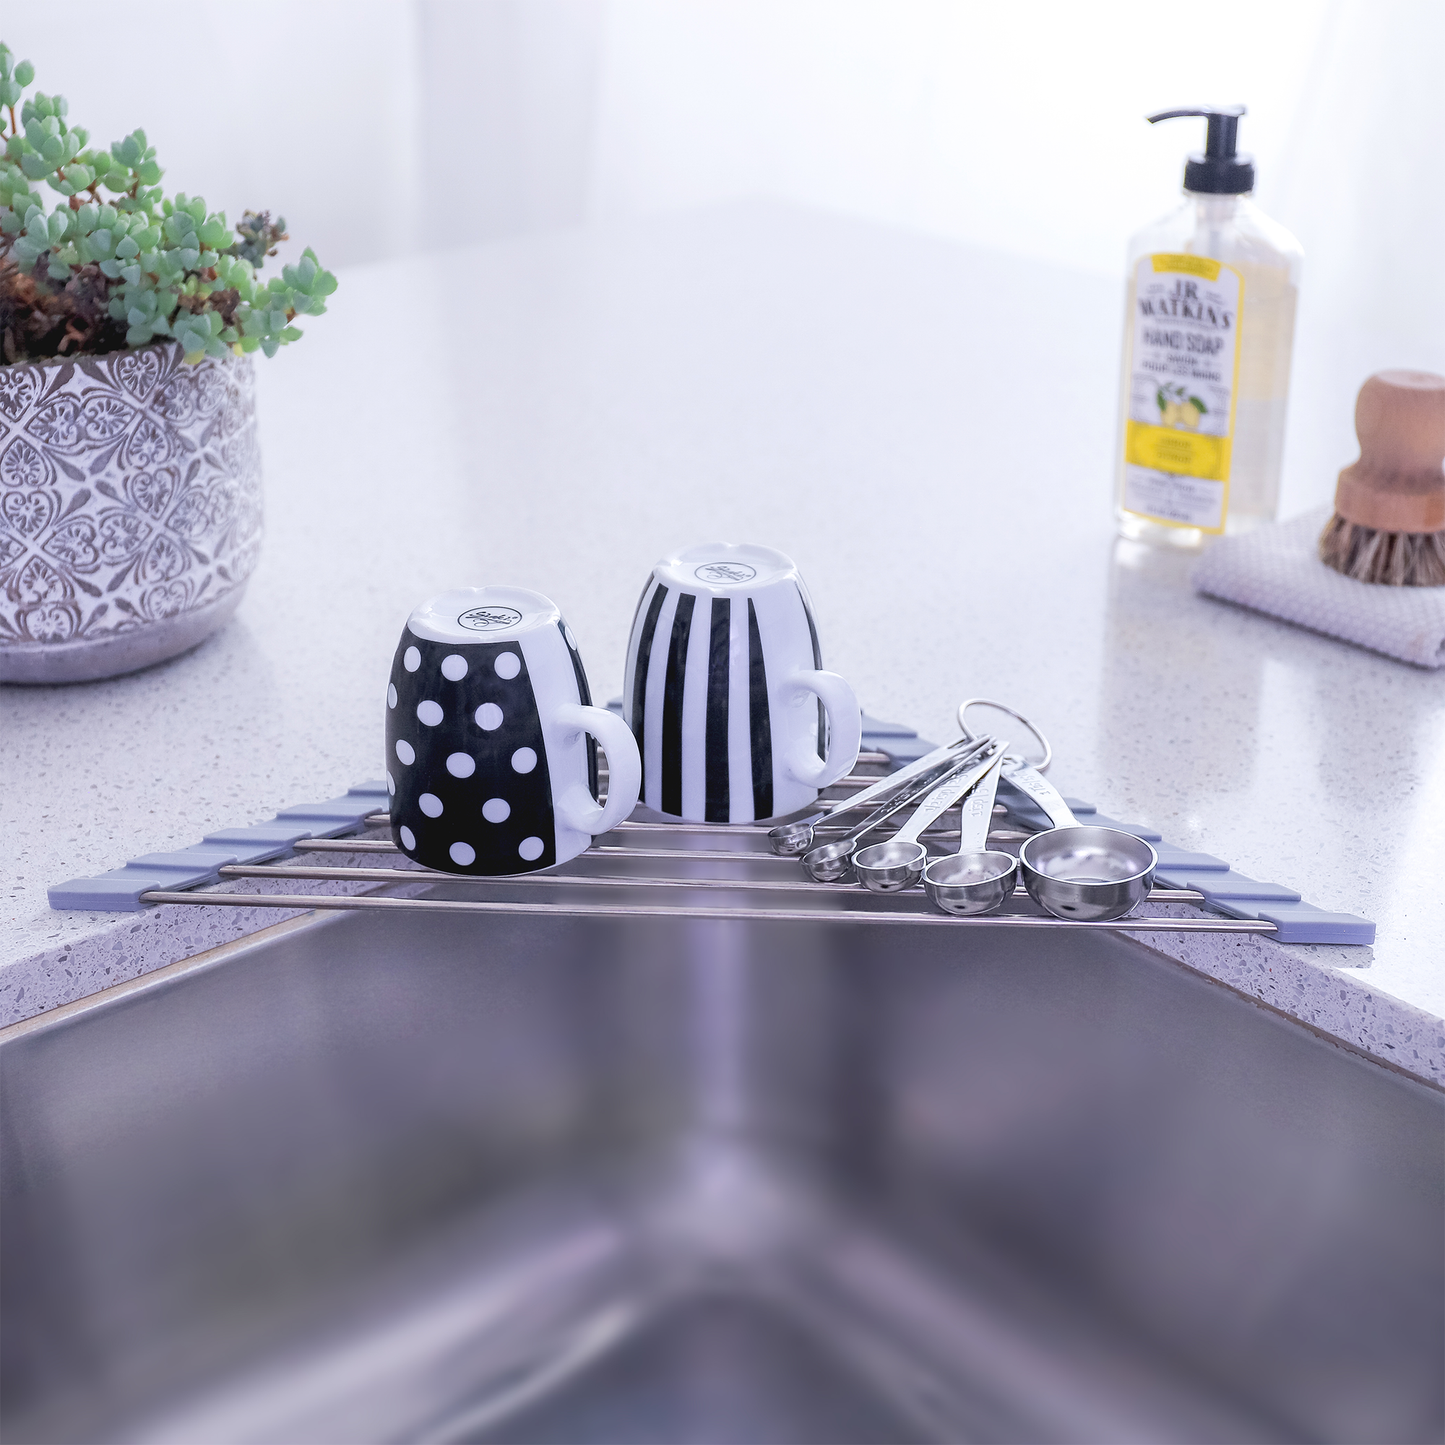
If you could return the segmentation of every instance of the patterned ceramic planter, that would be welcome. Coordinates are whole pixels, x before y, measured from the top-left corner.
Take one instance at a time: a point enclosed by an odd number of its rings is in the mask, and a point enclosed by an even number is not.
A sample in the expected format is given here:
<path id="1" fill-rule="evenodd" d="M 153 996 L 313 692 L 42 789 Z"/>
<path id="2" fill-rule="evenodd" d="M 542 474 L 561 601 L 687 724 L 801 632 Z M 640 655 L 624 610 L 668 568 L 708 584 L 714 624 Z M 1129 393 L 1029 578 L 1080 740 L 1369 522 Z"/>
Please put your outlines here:
<path id="1" fill-rule="evenodd" d="M 188 367 L 176 342 L 96 357 L 0 366 L 0 682 L 56 683 L 116 676 L 172 657 L 204 639 L 235 611 L 258 556 L 262 532 L 260 463 L 254 412 L 254 374 L 250 358 L 207 359 Z"/>

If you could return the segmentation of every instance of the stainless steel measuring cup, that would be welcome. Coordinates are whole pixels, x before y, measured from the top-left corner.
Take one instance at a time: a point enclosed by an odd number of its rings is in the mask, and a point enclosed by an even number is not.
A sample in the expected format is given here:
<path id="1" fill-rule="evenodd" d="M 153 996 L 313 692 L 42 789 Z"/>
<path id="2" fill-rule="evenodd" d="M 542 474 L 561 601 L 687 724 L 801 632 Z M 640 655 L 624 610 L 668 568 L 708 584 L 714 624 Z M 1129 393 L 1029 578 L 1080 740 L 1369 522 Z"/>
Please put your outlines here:
<path id="1" fill-rule="evenodd" d="M 806 817 L 779 824 L 768 830 L 768 841 L 772 852 L 781 856 L 800 856 L 813 849 L 816 824 L 870 805 L 897 792 L 915 779 L 935 778 L 947 772 L 957 762 L 978 754 L 987 743 L 987 738 L 966 737 L 951 744 L 937 748 L 899 769 L 886 775 L 854 794 Z"/>
<path id="2" fill-rule="evenodd" d="M 1002 757 L 1002 744 L 991 745 L 981 761 L 953 773 L 937 784 L 918 805 L 907 823 L 892 839 L 862 848 L 853 855 L 853 866 L 858 878 L 871 892 L 890 893 L 914 886 L 923 875 L 928 859 L 926 847 L 918 839 L 923 830 L 979 782 Z"/>
<path id="3" fill-rule="evenodd" d="M 899 793 L 885 802 L 842 837 L 811 849 L 801 859 L 804 869 L 815 882 L 837 882 L 846 879 L 853 871 L 853 855 L 863 837 L 904 808 L 916 803 L 945 778 L 970 765 L 977 753 L 965 753 L 961 759 L 955 759 L 946 765 L 942 777 L 933 772 L 917 777 Z M 988 740 L 983 740 L 978 750 L 988 746 Z"/>
<path id="4" fill-rule="evenodd" d="M 1017 860 L 1008 853 L 986 848 L 1000 773 L 1005 763 L 1002 748 L 963 803 L 960 822 L 960 844 L 956 853 L 929 862 L 923 874 L 924 890 L 931 901 L 944 912 L 961 916 L 985 913 L 1000 907 L 1013 892 L 1018 869 Z"/>
<path id="5" fill-rule="evenodd" d="M 1079 824 L 1059 792 L 1032 767 L 1004 765 L 1004 777 L 1037 802 L 1056 826 L 1029 838 L 1019 847 L 1018 868 L 1028 892 L 1045 910 L 1059 918 L 1098 921 L 1123 918 L 1149 895 L 1158 858 L 1152 845 L 1118 829 Z"/>

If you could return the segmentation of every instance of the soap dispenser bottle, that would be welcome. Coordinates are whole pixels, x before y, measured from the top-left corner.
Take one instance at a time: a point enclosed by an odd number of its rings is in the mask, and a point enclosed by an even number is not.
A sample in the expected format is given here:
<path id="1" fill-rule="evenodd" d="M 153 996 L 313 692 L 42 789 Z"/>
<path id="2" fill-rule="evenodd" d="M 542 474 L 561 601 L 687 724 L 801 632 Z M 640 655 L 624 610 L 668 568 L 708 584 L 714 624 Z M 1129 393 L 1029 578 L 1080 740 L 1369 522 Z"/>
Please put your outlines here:
<path id="1" fill-rule="evenodd" d="M 1207 119 L 1206 149 L 1189 157 L 1184 170 L 1184 206 L 1135 235 L 1130 243 L 1116 491 L 1119 530 L 1127 539 L 1194 548 L 1212 535 L 1245 531 L 1276 517 L 1296 302 L 1303 253 L 1295 238 L 1252 203 L 1255 171 L 1250 157 L 1236 153 L 1238 123 L 1245 106 L 1170 110 L 1147 117 L 1151 124 L 1181 116 Z"/>

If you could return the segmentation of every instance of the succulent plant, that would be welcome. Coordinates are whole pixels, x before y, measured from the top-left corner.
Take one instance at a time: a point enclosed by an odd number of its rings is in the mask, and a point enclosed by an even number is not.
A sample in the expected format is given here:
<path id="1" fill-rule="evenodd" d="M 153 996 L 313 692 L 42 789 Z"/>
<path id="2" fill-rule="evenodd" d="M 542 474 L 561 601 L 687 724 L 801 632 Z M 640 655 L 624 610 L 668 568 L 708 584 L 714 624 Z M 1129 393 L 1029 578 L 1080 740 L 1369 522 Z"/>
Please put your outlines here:
<path id="1" fill-rule="evenodd" d="M 108 352 L 171 337 L 184 348 L 187 360 L 262 350 L 268 357 L 303 334 L 293 323 L 298 316 L 322 314 L 338 283 L 309 250 L 265 283 L 255 274 L 285 235 L 285 219 L 248 211 L 233 232 L 223 213 L 209 213 L 202 197 L 164 196 L 155 151 L 140 128 L 105 148 L 91 146 L 87 130 L 67 123 L 68 105 L 64 97 L 37 92 L 20 102 L 34 78 L 34 66 L 0 42 L 0 362 Z M 50 211 L 38 187 L 43 184 L 61 197 Z"/>

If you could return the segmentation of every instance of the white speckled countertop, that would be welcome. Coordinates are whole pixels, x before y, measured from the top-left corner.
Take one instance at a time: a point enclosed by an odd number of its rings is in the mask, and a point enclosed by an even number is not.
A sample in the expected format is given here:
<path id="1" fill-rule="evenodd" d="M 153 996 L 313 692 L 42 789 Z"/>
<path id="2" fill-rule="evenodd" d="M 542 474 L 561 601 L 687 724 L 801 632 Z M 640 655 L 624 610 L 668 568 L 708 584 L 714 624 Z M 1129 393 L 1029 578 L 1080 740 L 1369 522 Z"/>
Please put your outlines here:
<path id="1" fill-rule="evenodd" d="M 12 1022 L 279 919 L 274 912 L 169 907 L 122 915 L 49 912 L 45 886 L 333 795 L 380 773 L 382 692 L 397 635 L 413 603 L 446 587 L 504 580 L 551 594 L 574 627 L 598 698 L 617 694 L 631 610 L 650 563 L 665 550 L 714 537 L 771 543 L 797 558 L 814 594 L 827 664 L 851 679 L 869 711 L 942 738 L 959 697 L 975 692 L 1010 699 L 1051 732 L 1064 789 L 1327 907 L 1377 920 L 1374 948 L 1287 947 L 1245 936 L 1151 940 L 1151 945 L 1414 1073 L 1445 1081 L 1445 888 L 1445 679 L 1192 594 L 1185 558 L 1129 550 L 1114 541 L 1110 502 L 1120 290 L 1106 281 L 832 217 L 756 205 L 680 216 L 613 233 L 557 235 L 352 272 L 302 345 L 257 368 L 269 529 L 263 559 L 234 623 L 185 658 L 131 677 L 69 688 L 0 690 L 0 847 L 4 847 L 0 1022 Z M 1307 449 L 1320 365 L 1301 355 L 1290 424 Z M 398 318 L 398 288 L 417 299 Z"/>

